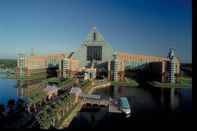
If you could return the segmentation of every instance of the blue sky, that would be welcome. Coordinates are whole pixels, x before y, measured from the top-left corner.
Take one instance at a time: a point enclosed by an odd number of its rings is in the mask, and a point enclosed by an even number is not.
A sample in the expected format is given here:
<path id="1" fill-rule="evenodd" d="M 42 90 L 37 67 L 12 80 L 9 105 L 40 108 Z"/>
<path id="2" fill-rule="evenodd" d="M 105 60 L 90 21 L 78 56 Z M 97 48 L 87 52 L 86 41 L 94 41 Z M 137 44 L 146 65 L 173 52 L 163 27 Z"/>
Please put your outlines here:
<path id="1" fill-rule="evenodd" d="M 116 50 L 126 52 L 133 54 L 142 54 L 160 56 L 167 56 L 168 48 L 172 47 L 176 48 L 177 55 L 180 57 L 183 62 L 187 62 L 191 61 L 192 55 L 192 10 L 191 0 L 0 0 L 0 58 L 14 58 L 18 52 L 30 53 L 32 47 L 36 52 L 41 54 L 67 51 L 71 51 L 80 46 L 81 42 L 86 38 L 88 32 L 91 30 L 92 26 L 96 26 L 98 30 L 102 33 L 105 40 Z"/>

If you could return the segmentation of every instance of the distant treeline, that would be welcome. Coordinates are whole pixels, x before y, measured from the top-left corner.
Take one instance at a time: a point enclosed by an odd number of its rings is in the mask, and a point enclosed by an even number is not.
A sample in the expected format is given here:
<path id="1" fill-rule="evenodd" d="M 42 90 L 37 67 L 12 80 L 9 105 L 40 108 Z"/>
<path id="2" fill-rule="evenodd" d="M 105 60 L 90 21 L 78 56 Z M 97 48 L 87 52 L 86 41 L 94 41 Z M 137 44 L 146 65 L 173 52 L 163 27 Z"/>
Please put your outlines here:
<path id="1" fill-rule="evenodd" d="M 0 68 L 15 68 L 17 64 L 17 60 L 15 59 L 0 59 Z"/>
<path id="2" fill-rule="evenodd" d="M 183 65 L 188 66 L 192 66 L 192 63 L 180 63 Z"/>
<path id="3" fill-rule="evenodd" d="M 181 63 L 181 66 L 189 68 L 193 69 L 192 68 L 192 63 Z"/>
<path id="4" fill-rule="evenodd" d="M 181 65 L 181 69 L 184 73 L 184 75 L 192 77 L 192 63 L 182 63 Z"/>

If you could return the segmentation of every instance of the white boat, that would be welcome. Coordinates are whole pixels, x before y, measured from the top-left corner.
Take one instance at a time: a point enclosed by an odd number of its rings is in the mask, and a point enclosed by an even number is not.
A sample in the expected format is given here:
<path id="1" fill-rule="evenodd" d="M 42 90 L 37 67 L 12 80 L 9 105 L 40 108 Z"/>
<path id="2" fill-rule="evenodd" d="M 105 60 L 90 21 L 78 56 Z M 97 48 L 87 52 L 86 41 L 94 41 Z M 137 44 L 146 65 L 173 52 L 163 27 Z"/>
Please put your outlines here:
<path id="1" fill-rule="evenodd" d="M 129 117 L 131 115 L 131 111 L 129 103 L 127 98 L 125 97 L 120 97 L 118 101 L 118 104 L 121 111 L 125 114 L 126 114 L 126 117 Z"/>

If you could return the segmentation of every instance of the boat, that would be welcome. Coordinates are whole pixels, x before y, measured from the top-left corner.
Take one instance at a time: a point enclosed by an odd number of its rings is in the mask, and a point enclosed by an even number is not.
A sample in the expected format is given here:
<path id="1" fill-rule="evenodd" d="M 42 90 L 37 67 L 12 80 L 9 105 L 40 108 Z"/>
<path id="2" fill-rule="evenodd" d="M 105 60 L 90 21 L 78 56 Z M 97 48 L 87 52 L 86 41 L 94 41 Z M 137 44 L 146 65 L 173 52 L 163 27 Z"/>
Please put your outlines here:
<path id="1" fill-rule="evenodd" d="M 119 109 L 123 112 L 121 113 L 123 113 L 127 116 L 125 117 L 130 117 L 131 113 L 131 111 L 129 103 L 127 97 L 120 97 L 118 100 Z"/>

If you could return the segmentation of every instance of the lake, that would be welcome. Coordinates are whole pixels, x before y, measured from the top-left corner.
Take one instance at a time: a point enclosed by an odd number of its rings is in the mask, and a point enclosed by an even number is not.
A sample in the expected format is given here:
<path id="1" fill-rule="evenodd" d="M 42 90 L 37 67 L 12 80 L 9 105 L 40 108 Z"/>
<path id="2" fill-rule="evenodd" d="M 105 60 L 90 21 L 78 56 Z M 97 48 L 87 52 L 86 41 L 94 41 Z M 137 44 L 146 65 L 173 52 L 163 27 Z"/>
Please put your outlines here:
<path id="1" fill-rule="evenodd" d="M 134 113 L 131 117 L 127 118 L 122 115 L 123 114 L 108 113 L 107 109 L 96 110 L 96 111 L 92 109 L 92 111 L 84 109 L 81 110 L 75 118 L 74 118 L 69 127 L 69 129 L 82 128 L 88 128 L 93 126 L 95 128 L 104 128 L 120 126 L 129 126 L 131 125 L 127 123 L 133 123 L 130 121 L 141 120 L 173 120 L 180 119 L 180 120 L 186 116 L 189 117 L 188 114 L 190 114 L 192 110 L 192 88 L 182 89 L 180 89 L 176 90 L 174 98 L 174 104 L 175 108 L 172 112 L 169 105 L 169 100 L 170 94 L 168 89 L 164 93 L 164 98 L 165 102 L 161 103 L 160 91 L 158 89 L 149 87 L 142 87 L 138 86 L 140 87 L 134 87 L 130 88 L 126 87 L 111 87 L 100 89 L 98 89 L 93 93 L 103 95 L 110 97 L 115 98 L 122 96 L 126 96 L 128 98 L 130 106 L 133 109 Z M 94 117 L 94 122 L 91 121 L 91 117 Z"/>
<path id="2" fill-rule="evenodd" d="M 104 127 L 112 125 L 113 126 L 117 121 L 117 123 L 121 121 L 140 120 L 144 120 L 157 119 L 162 117 L 162 114 L 165 115 L 165 113 L 169 114 L 168 110 L 162 110 L 166 107 L 166 109 L 169 109 L 169 106 L 166 106 L 167 105 L 169 105 L 169 93 L 170 92 L 166 91 L 164 97 L 165 101 L 162 105 L 160 102 L 160 91 L 156 89 L 148 87 L 134 87 L 130 88 L 126 87 L 109 87 L 107 88 L 95 90 L 94 94 L 99 94 L 107 96 L 112 96 L 110 97 L 115 98 L 121 96 L 125 96 L 128 98 L 130 106 L 134 109 L 135 114 L 131 117 L 127 119 L 123 118 L 120 116 L 116 114 L 109 114 L 106 109 L 101 109 L 100 111 L 96 112 L 81 111 L 78 114 L 71 123 L 70 128 L 75 127 L 87 126 L 87 127 L 91 126 L 91 122 L 88 118 L 92 117 L 87 115 L 97 115 L 99 119 L 99 122 L 94 126 Z M 4 73 L 0 73 L 0 103 L 7 104 L 7 101 L 12 98 L 17 100 L 18 96 L 23 96 L 24 90 L 26 89 L 20 88 L 16 88 L 17 82 L 16 80 L 8 79 L 6 78 L 6 74 Z M 186 114 L 191 112 L 192 110 L 192 87 L 191 87 L 187 89 L 180 89 L 175 92 L 175 113 L 171 113 L 171 117 L 172 116 L 177 113 L 176 112 L 180 114 L 181 113 Z M 176 115 L 175 118 L 177 118 Z"/>
<path id="3" fill-rule="evenodd" d="M 12 98 L 13 99 L 17 99 L 17 93 L 16 84 L 16 80 L 8 79 L 6 78 L 6 74 L 4 73 L 0 73 L 0 103 L 7 104 L 7 100 Z"/>

